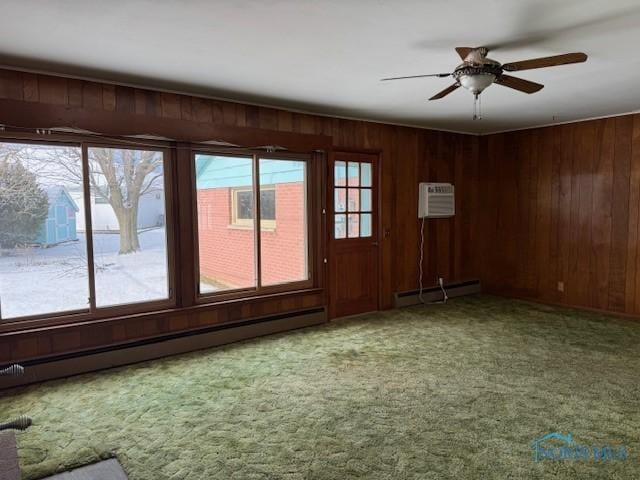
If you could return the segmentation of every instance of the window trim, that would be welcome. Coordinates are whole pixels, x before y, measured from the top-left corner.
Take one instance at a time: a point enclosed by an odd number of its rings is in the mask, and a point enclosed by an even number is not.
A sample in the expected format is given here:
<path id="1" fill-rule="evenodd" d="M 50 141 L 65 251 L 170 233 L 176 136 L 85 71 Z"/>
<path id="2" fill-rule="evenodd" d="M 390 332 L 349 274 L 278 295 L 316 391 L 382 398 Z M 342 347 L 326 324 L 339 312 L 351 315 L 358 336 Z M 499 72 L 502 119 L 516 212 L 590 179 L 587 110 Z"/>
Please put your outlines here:
<path id="1" fill-rule="evenodd" d="M 32 328 L 62 325 L 81 322 L 90 322 L 129 315 L 146 314 L 177 307 L 175 255 L 176 248 L 175 215 L 174 169 L 176 168 L 175 151 L 168 142 L 99 137 L 88 137 L 84 135 L 51 133 L 44 137 L 36 133 L 8 132 L 0 132 L 0 142 L 75 147 L 82 149 L 83 195 L 85 210 L 85 224 L 90 303 L 87 308 L 9 318 L 0 319 L 0 333 L 18 331 Z M 89 163 L 87 153 L 90 147 L 117 148 L 135 150 L 155 150 L 163 152 L 163 171 L 165 192 L 171 192 L 171 195 L 164 194 L 167 246 L 168 297 L 164 299 L 101 307 L 95 306 L 95 276 L 93 258 L 93 249 L 91 221 L 90 187 L 88 179 Z"/>
<path id="2" fill-rule="evenodd" d="M 250 149 L 234 149 L 209 147 L 198 144 L 192 146 L 190 158 L 192 169 L 191 181 L 192 185 L 192 200 L 194 256 L 194 305 L 213 304 L 239 299 L 259 297 L 272 294 L 293 293 L 320 287 L 321 280 L 314 263 L 320 253 L 319 247 L 322 243 L 320 223 L 323 215 L 319 212 L 322 202 L 315 199 L 313 186 L 316 175 L 318 184 L 322 184 L 322 176 L 315 167 L 318 160 L 313 153 L 272 153 Z M 205 293 L 200 292 L 200 268 L 197 193 L 195 161 L 198 154 L 207 155 L 233 156 L 251 158 L 253 162 L 253 190 L 257 192 L 259 185 L 259 159 L 290 160 L 305 161 L 305 202 L 307 279 L 265 286 L 261 285 L 261 235 L 263 228 L 255 228 L 254 241 L 256 282 L 256 286 Z M 260 211 L 260 195 L 254 195 L 254 211 Z"/>

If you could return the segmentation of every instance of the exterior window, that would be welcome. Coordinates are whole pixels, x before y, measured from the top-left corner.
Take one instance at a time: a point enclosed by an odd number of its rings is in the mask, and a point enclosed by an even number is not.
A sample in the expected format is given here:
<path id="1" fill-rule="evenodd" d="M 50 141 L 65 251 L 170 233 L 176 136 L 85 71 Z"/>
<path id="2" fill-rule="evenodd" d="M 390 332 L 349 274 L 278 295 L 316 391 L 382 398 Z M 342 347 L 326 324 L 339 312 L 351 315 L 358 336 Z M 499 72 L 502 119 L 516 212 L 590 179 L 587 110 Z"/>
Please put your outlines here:
<path id="1" fill-rule="evenodd" d="M 197 153 L 194 158 L 198 224 L 199 284 L 199 294 L 210 294 L 246 290 L 260 290 L 264 287 L 301 282 L 309 280 L 308 257 L 307 196 L 307 161 L 283 159 Z M 256 219 L 254 214 L 259 204 L 260 218 Z M 256 187 L 260 192 L 259 199 L 255 198 Z M 259 178 L 254 178 L 259 170 Z M 256 228 L 256 221 L 261 228 Z"/>
<path id="2" fill-rule="evenodd" d="M 88 153 L 91 196 L 96 200 L 91 209 L 94 267 L 95 273 L 96 305 L 100 307 L 162 300 L 169 298 L 169 280 L 164 193 L 164 159 L 161 151 L 90 147 Z M 97 202 L 100 198 L 107 202 Z"/>
<path id="3" fill-rule="evenodd" d="M 164 187 L 164 153 L 160 151 L 114 148 L 72 146 L 0 142 L 0 319 L 29 318 L 84 313 L 90 316 L 101 308 L 159 301 L 169 302 L 170 296 L 170 273 L 168 257 Z"/>
<path id="4" fill-rule="evenodd" d="M 276 192 L 275 188 L 261 187 L 260 188 L 261 200 L 260 205 L 261 215 L 260 215 L 262 227 L 271 226 L 270 222 L 273 222 L 273 226 L 275 226 L 276 214 Z"/>
<path id="5" fill-rule="evenodd" d="M 232 290 L 255 288 L 257 284 L 256 274 L 255 232 L 253 188 L 254 172 L 253 159 L 239 156 L 196 154 L 195 159 L 196 185 L 197 192 L 198 238 L 199 269 L 200 275 L 199 290 L 201 294 L 207 294 Z"/>
<path id="6" fill-rule="evenodd" d="M 262 285 L 274 285 L 306 280 L 309 278 L 308 265 L 307 233 L 306 162 L 297 160 L 285 160 L 261 158 L 259 162 L 261 197 L 261 265 Z"/>
<path id="7" fill-rule="evenodd" d="M 17 143 L 0 143 L 0 318 L 4 319 L 89 310 L 89 278 L 84 217 L 81 211 L 83 186 L 82 155 L 80 147 Z"/>
<path id="8" fill-rule="evenodd" d="M 232 190 L 232 220 L 231 222 L 233 226 L 253 228 L 253 211 L 254 205 L 252 188 L 237 188 Z M 274 229 L 276 225 L 276 214 L 275 210 L 276 200 L 276 190 L 272 187 L 261 187 L 261 195 L 260 199 L 261 211 L 261 229 Z"/>

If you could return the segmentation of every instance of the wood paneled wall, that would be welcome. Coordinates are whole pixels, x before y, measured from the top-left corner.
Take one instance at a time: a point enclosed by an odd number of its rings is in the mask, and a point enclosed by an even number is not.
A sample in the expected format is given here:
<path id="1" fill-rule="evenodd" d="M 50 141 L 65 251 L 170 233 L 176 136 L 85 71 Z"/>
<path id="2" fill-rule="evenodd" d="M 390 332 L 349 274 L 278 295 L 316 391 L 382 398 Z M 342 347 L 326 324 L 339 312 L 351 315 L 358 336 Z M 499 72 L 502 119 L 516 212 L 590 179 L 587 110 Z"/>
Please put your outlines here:
<path id="1" fill-rule="evenodd" d="M 396 199 L 395 210 L 395 269 L 392 276 L 396 279 L 395 293 L 417 289 L 419 275 L 418 271 L 420 252 L 420 234 L 421 222 L 417 218 L 418 182 L 450 182 L 454 184 L 456 193 L 456 216 L 448 219 L 425 219 L 424 227 L 423 283 L 425 287 L 436 286 L 438 277 L 443 277 L 446 283 L 477 279 L 479 274 L 475 247 L 479 240 L 476 220 L 479 197 L 478 182 L 479 170 L 478 137 L 431 131 L 404 131 L 399 134 L 399 158 L 418 158 L 417 162 L 396 161 L 395 166 Z"/>
<path id="2" fill-rule="evenodd" d="M 640 315 L 640 251 L 639 247 L 640 183 L 640 115 L 625 116 L 487 136 L 480 139 L 480 196 L 482 204 L 479 228 L 483 231 L 478 254 L 481 261 L 479 270 L 484 289 L 498 294 L 635 315 Z"/>
<path id="3" fill-rule="evenodd" d="M 116 120 L 162 122 L 165 130 L 180 127 L 185 122 L 197 122 L 199 126 L 233 129 L 234 140 L 266 140 L 275 135 L 306 134 L 328 137 L 333 149 L 378 150 L 381 154 L 381 308 L 391 308 L 394 293 L 416 289 L 418 282 L 420 222 L 417 218 L 418 181 L 450 181 L 456 185 L 456 217 L 425 221 L 424 286 L 433 286 L 440 275 L 449 283 L 480 278 L 486 292 L 640 316 L 640 115 L 626 116 L 480 137 L 305 114 L 190 96 L 0 69 L 0 98 L 28 105 L 53 105 L 76 110 L 89 117 L 107 112 Z M 108 345 L 221 323 L 318 307 L 326 305 L 326 292 L 314 291 L 269 299 L 261 298 L 233 304 L 192 307 L 91 324 L 79 324 L 40 331 L 0 334 L 0 362 L 29 359 Z M 39 119 L 28 118 L 35 128 Z"/>
<path id="4" fill-rule="evenodd" d="M 429 220 L 425 229 L 425 286 L 435 285 L 437 276 L 443 276 L 447 282 L 478 278 L 477 261 L 473 251 L 479 240 L 474 209 L 478 202 L 479 142 L 477 137 L 361 121 L 340 119 L 122 86 L 0 69 L 0 99 L 22 102 L 26 105 L 56 105 L 71 109 L 79 110 L 88 118 L 108 111 L 115 122 L 121 119 L 165 122 L 165 127 L 189 121 L 204 125 L 239 128 L 247 131 L 247 138 L 267 138 L 277 132 L 331 136 L 333 149 L 362 149 L 380 151 L 382 160 L 381 215 L 381 308 L 390 308 L 393 304 L 393 293 L 413 289 L 417 287 L 419 224 L 417 217 L 418 181 L 453 181 L 458 197 L 458 214 L 454 219 Z M 90 326 L 68 327 L 43 334 L 0 335 L 0 360 L 32 358 L 145 337 L 187 328 L 194 313 L 175 311 L 169 314 L 142 316 L 135 321 L 115 323 L 101 326 L 99 339 Z M 198 326 L 305 307 L 324 305 L 326 297 L 315 293 L 298 298 L 263 301 L 247 301 L 246 305 L 229 307 L 219 306 L 198 310 Z M 28 118 L 34 127 L 38 127 L 38 118 Z"/>

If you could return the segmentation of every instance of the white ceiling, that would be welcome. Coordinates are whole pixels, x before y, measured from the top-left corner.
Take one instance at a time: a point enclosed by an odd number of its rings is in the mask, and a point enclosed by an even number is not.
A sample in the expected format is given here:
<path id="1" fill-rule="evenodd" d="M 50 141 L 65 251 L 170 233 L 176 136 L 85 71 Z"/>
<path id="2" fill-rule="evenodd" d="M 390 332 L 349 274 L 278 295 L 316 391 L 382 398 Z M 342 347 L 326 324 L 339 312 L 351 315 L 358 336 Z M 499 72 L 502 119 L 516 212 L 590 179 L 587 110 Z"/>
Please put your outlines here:
<path id="1" fill-rule="evenodd" d="M 0 21 L 0 64 L 4 65 L 135 84 L 325 114 L 466 132 L 483 133 L 631 112 L 640 109 L 640 3 L 636 0 L 407 0 L 95 0 L 3 0 Z M 459 62 L 454 46 L 499 45 L 488 55 L 502 63 L 581 50 L 589 55 L 588 63 L 521 72 L 516 75 L 547 85 L 541 92 L 529 95 L 495 85 L 483 93 L 484 120 L 472 121 L 473 96 L 460 88 L 445 99 L 431 102 L 425 100 L 451 83 L 451 79 L 432 78 L 380 83 L 382 77 L 451 71 Z"/>

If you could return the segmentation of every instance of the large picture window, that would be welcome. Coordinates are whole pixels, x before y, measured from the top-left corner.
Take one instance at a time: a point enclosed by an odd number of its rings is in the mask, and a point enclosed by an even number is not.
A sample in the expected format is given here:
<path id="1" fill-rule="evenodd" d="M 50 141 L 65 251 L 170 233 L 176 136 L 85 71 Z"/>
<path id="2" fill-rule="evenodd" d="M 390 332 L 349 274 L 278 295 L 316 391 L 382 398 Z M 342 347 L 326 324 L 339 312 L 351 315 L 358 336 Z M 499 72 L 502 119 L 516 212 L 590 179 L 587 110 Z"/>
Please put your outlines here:
<path id="1" fill-rule="evenodd" d="M 7 319 L 90 309 L 90 303 L 86 229 L 82 212 L 83 174 L 81 149 L 77 146 L 58 146 L 1 142 L 0 147 L 0 318 Z"/>
<path id="2" fill-rule="evenodd" d="M 89 314 L 105 308 L 160 301 L 168 302 L 171 296 L 165 197 L 165 155 L 163 150 L 76 145 L 71 146 L 51 144 L 12 142 L 0 142 L 0 320 L 56 316 L 72 313 Z"/>
<path id="3" fill-rule="evenodd" d="M 101 307 L 146 302 L 169 298 L 169 282 L 164 184 L 164 157 L 162 151 L 96 147 L 89 147 L 88 152 L 94 265 L 96 306 Z"/>
<path id="4" fill-rule="evenodd" d="M 197 209 L 199 289 L 200 294 L 211 294 L 241 290 L 253 290 L 308 281 L 310 277 L 308 265 L 307 176 L 307 159 L 261 158 L 257 155 L 247 156 L 220 155 L 209 153 L 195 153 L 196 204 Z M 259 219 L 253 213 L 260 210 Z"/>
<path id="5" fill-rule="evenodd" d="M 173 221 L 172 199 L 182 187 L 182 169 L 173 182 L 174 157 L 180 155 L 164 142 L 116 139 L 56 134 L 45 140 L 28 134 L 12 133 L 0 141 L 0 329 L 9 330 L 19 323 L 19 328 L 130 315 L 201 302 L 306 289 L 322 282 L 313 273 L 319 263 L 317 238 L 321 238 L 321 172 L 312 155 L 281 153 L 258 154 L 251 151 L 192 151 L 194 183 L 195 230 L 172 228 L 192 223 L 182 202 L 180 224 Z M 180 296 L 174 292 L 175 258 L 195 260 L 195 276 L 190 276 L 191 266 L 179 277 Z M 184 248 L 194 242 L 195 251 L 172 251 L 178 243 Z"/>

